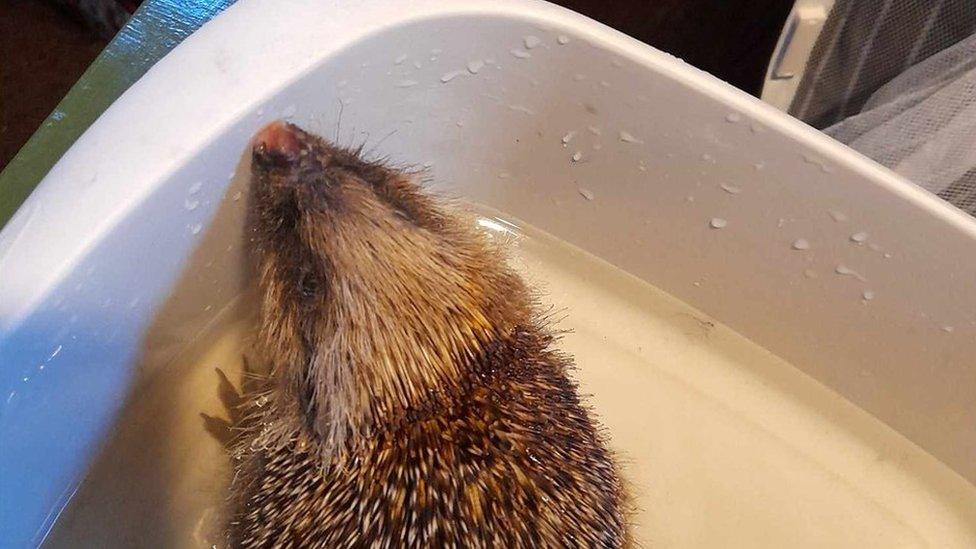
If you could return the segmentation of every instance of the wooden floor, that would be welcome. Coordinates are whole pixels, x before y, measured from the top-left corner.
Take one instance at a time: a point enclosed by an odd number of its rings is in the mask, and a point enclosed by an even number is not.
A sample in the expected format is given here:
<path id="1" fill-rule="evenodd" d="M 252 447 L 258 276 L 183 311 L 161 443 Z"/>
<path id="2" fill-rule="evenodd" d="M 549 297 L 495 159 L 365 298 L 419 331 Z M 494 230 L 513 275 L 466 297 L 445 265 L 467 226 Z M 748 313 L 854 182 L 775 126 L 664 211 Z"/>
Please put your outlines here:
<path id="1" fill-rule="evenodd" d="M 766 66 L 794 0 L 557 0 L 559 4 L 579 12 L 676 56 L 754 95 L 759 95 Z M 0 0 L 0 168 L 6 165 L 107 43 L 60 10 L 49 0 Z"/>

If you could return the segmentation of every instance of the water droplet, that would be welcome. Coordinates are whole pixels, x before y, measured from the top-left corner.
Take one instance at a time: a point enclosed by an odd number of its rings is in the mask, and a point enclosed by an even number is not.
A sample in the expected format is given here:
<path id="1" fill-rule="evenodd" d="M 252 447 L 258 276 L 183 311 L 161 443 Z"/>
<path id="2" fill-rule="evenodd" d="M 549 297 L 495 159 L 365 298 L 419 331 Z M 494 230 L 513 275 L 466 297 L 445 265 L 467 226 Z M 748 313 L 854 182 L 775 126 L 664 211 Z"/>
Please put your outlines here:
<path id="1" fill-rule="evenodd" d="M 527 51 L 519 49 L 510 50 L 510 54 L 517 58 L 522 59 L 526 59 L 531 57 L 531 54 Z"/>
<path id="2" fill-rule="evenodd" d="M 889 259 L 893 257 L 893 255 L 891 252 L 887 252 L 883 254 L 883 256 L 885 259 Z"/>
<path id="3" fill-rule="evenodd" d="M 646 171 L 647 169 L 647 167 L 644 161 L 642 160 L 640 160 L 638 164 L 638 169 L 641 171 Z"/>
<path id="4" fill-rule="evenodd" d="M 526 114 L 530 115 L 534 115 L 535 111 L 527 107 L 519 105 L 508 105 L 509 109 Z"/>
<path id="5" fill-rule="evenodd" d="M 726 183 L 721 183 L 720 186 L 723 190 L 730 194 L 735 195 L 741 193 L 742 189 L 736 186 Z"/>
<path id="6" fill-rule="evenodd" d="M 193 194 L 197 193 L 202 187 L 203 182 L 194 182 L 188 189 L 188 193 L 192 195 Z"/>
<path id="7" fill-rule="evenodd" d="M 523 38 L 523 43 L 527 49 L 533 49 L 541 44 L 541 40 L 537 37 L 533 35 L 528 35 Z"/>
<path id="8" fill-rule="evenodd" d="M 184 201 L 184 205 L 186 210 L 191 211 L 197 208 L 199 204 L 199 201 L 191 198 L 186 198 Z"/>
<path id="9" fill-rule="evenodd" d="M 829 214 L 835 222 L 845 222 L 848 220 L 848 216 L 842 212 L 835 210 L 829 210 Z"/>
<path id="10" fill-rule="evenodd" d="M 867 281 L 865 277 L 848 267 L 840 263 L 835 269 L 836 274 L 844 276 L 851 276 L 863 282 Z"/>
<path id="11" fill-rule="evenodd" d="M 562 137 L 561 141 L 564 147 L 565 146 L 575 137 L 575 136 L 577 132 L 575 131 L 570 131 Z"/>
<path id="12" fill-rule="evenodd" d="M 726 115 L 725 119 L 728 123 L 732 123 L 734 124 L 740 122 L 742 118 L 740 114 L 736 112 L 733 112 Z"/>
<path id="13" fill-rule="evenodd" d="M 468 71 L 472 74 L 476 74 L 485 66 L 485 62 L 481 60 L 472 60 L 467 63 L 466 67 Z"/>
<path id="14" fill-rule="evenodd" d="M 868 233 L 863 231 L 855 233 L 850 236 L 850 241 L 859 244 L 863 244 L 868 238 Z"/>
<path id="15" fill-rule="evenodd" d="M 829 173 L 832 171 L 829 167 L 824 164 L 822 160 L 814 156 L 805 153 L 801 156 L 806 163 L 818 166 L 822 172 Z"/>
<path id="16" fill-rule="evenodd" d="M 695 196 L 693 195 L 687 195 L 685 200 L 688 202 L 694 202 L 695 200 Z"/>
<path id="17" fill-rule="evenodd" d="M 861 377 L 871 377 L 874 375 L 873 374 L 870 370 L 866 369 L 861 369 L 859 373 Z"/>
<path id="18" fill-rule="evenodd" d="M 497 176 L 500 179 L 508 179 L 510 176 L 511 175 L 507 172 L 499 172 Z"/>
<path id="19" fill-rule="evenodd" d="M 874 251 L 879 252 L 883 249 L 882 248 L 881 246 L 875 243 L 869 243 L 868 245 L 871 250 Z"/>
<path id="20" fill-rule="evenodd" d="M 714 164 L 716 162 L 713 156 L 707 153 L 703 153 L 700 158 L 705 162 Z"/>
<path id="21" fill-rule="evenodd" d="M 258 116 L 262 116 L 264 112 L 264 110 L 263 108 L 259 108 L 258 110 L 257 108 L 256 115 Z"/>
<path id="22" fill-rule="evenodd" d="M 577 73 L 573 75 L 572 79 L 577 82 L 585 80 L 585 75 L 578 73 Z"/>
<path id="23" fill-rule="evenodd" d="M 63 346 L 59 344 L 53 351 L 46 361 L 47 362 L 49 362 L 55 358 L 62 350 Z"/>
<path id="24" fill-rule="evenodd" d="M 862 292 L 862 298 L 865 302 L 873 300 L 875 298 L 875 294 L 874 291 L 870 290 L 866 290 Z"/>
<path id="25" fill-rule="evenodd" d="M 457 70 L 453 71 L 443 74 L 440 78 L 441 83 L 446 83 L 461 75 L 466 71 L 463 70 Z"/>
<path id="26" fill-rule="evenodd" d="M 268 395 L 263 395 L 261 396 L 255 400 L 255 405 L 258 407 L 262 407 L 268 404 L 269 400 L 269 399 Z"/>
<path id="27" fill-rule="evenodd" d="M 396 87 L 401 88 L 407 88 L 415 86 L 419 83 L 418 82 L 414 80 L 403 80 L 396 83 Z"/>
<path id="28" fill-rule="evenodd" d="M 457 120 L 455 123 L 457 127 L 463 127 L 464 125 L 463 121 Z"/>
<path id="29" fill-rule="evenodd" d="M 408 57 L 408 55 L 406 54 L 400 54 L 394 61 L 394 65 L 399 65 L 403 63 Z"/>
<path id="30" fill-rule="evenodd" d="M 811 279 L 817 278 L 817 274 L 814 270 L 810 269 L 806 269 L 805 271 L 804 269 L 804 276 Z"/>
<path id="31" fill-rule="evenodd" d="M 412 64 L 416 69 L 420 69 L 422 66 L 422 64 L 420 60 L 414 60 Z"/>
<path id="32" fill-rule="evenodd" d="M 557 43 L 560 45 L 565 45 L 569 43 L 570 42 L 570 38 L 568 36 L 564 35 L 559 35 L 557 38 Z"/>
<path id="33" fill-rule="evenodd" d="M 753 164 L 753 167 L 755 171 L 762 171 L 766 165 L 762 162 L 758 162 Z"/>
<path id="34" fill-rule="evenodd" d="M 588 131 L 595 135 L 599 136 L 602 135 L 602 131 L 598 127 L 594 126 L 588 126 Z"/>
<path id="35" fill-rule="evenodd" d="M 627 143 L 638 144 L 643 144 L 643 141 L 626 131 L 619 131 L 619 137 L 620 141 Z"/>
<path id="36" fill-rule="evenodd" d="M 811 246 L 809 242 L 805 239 L 801 238 L 796 240 L 792 243 L 792 249 L 800 251 L 809 250 Z"/>
<path id="37" fill-rule="evenodd" d="M 293 117 L 297 111 L 296 105 L 292 104 L 286 107 L 282 112 L 281 117 L 287 119 Z"/>
<path id="38" fill-rule="evenodd" d="M 348 80 L 343 79 L 338 82 L 336 87 L 339 89 L 345 88 L 348 83 Z"/>
<path id="39" fill-rule="evenodd" d="M 696 287 L 701 287 L 702 283 L 701 281 L 695 281 L 691 284 Z"/>
<path id="40" fill-rule="evenodd" d="M 949 325 L 946 325 L 942 327 L 942 329 L 943 331 L 949 333 L 953 332 L 955 329 L 954 327 Z"/>
<path id="41" fill-rule="evenodd" d="M 582 187 L 578 187 L 578 191 L 581 196 L 587 200 L 590 201 L 594 200 L 595 196 L 591 190 Z"/>
<path id="42" fill-rule="evenodd" d="M 715 217 L 717 218 L 712 218 L 709 222 L 709 226 L 714 229 L 721 229 L 726 227 L 728 223 L 726 219 Z"/>
<path id="43" fill-rule="evenodd" d="M 23 383 L 24 382 L 28 382 L 29 381 L 29 377 L 26 377 L 26 376 L 22 378 Z"/>
<path id="44" fill-rule="evenodd" d="M 236 171 L 232 171 L 228 173 L 228 180 L 233 179 L 236 174 Z"/>
<path id="45" fill-rule="evenodd" d="M 605 88 L 609 88 L 611 85 L 608 81 L 604 80 L 599 81 L 599 85 Z"/>
<path id="46" fill-rule="evenodd" d="M 579 151 L 575 151 L 571 158 L 572 162 L 579 162 L 582 158 L 582 153 Z"/>
<path id="47" fill-rule="evenodd" d="M 198 223 L 187 227 L 191 230 L 191 234 L 198 234 L 202 229 L 202 224 Z"/>

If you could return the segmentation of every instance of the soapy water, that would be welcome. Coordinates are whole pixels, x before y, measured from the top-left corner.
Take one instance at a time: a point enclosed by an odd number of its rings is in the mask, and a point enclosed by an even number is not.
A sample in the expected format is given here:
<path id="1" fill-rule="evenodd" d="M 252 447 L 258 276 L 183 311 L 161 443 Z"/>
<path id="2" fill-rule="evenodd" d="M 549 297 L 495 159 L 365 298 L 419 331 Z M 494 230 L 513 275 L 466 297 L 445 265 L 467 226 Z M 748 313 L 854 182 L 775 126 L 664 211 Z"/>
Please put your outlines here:
<path id="1" fill-rule="evenodd" d="M 477 224 L 492 237 L 512 244 L 512 265 L 562 313 L 558 328 L 569 330 L 558 346 L 575 357 L 580 390 L 605 427 L 638 512 L 633 519 L 635 540 L 649 547 L 976 547 L 976 488 L 882 423 L 780 359 L 694 308 L 574 247 L 484 208 Z M 217 547 L 231 471 L 229 456 L 206 428 L 227 415 L 219 398 L 217 367 L 238 387 L 253 325 L 242 298 L 217 314 L 209 329 L 190 342 L 178 341 L 184 352 L 136 388 L 109 441 L 46 542 L 46 547 Z"/>

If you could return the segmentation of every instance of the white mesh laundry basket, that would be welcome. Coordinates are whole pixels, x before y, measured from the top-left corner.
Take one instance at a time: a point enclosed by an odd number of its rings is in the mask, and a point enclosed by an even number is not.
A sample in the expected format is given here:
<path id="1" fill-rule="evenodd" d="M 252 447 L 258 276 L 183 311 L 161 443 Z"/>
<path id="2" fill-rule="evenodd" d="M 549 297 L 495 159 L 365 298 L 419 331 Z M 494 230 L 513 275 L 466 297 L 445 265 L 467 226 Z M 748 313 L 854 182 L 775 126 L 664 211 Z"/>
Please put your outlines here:
<path id="1" fill-rule="evenodd" d="M 837 0 L 817 40 L 787 111 L 971 214 L 976 215 L 976 3 L 972 0 Z"/>

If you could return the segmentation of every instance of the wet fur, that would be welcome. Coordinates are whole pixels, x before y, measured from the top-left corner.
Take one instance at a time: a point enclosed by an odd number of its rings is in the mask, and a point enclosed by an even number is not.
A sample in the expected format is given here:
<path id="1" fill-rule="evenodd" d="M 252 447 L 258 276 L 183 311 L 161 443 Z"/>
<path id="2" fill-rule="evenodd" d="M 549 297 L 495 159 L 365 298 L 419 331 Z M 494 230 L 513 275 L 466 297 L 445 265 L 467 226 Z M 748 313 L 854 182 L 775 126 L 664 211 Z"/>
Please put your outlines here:
<path id="1" fill-rule="evenodd" d="M 504 253 L 476 228 L 469 216 L 421 191 L 410 175 L 371 162 L 292 126 L 279 125 L 260 133 L 255 145 L 249 223 L 262 306 L 257 349 L 272 371 L 262 397 L 252 393 L 235 447 L 234 509 L 229 536 L 235 546 L 412 547 L 430 546 L 493 547 L 621 546 L 625 540 L 622 487 L 610 454 L 568 375 L 572 360 L 553 349 L 554 338 L 528 289 L 506 264 Z"/>

